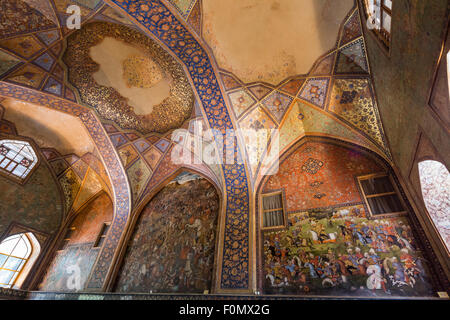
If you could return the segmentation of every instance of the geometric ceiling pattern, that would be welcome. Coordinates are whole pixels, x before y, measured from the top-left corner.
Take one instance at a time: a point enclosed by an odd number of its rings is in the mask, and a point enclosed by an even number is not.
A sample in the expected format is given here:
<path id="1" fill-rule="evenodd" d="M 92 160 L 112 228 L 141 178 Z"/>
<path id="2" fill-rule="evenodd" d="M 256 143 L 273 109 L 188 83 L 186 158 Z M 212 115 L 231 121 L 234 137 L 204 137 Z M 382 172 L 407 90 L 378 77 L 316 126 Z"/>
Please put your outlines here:
<path id="1" fill-rule="evenodd" d="M 42 9 L 43 11 L 48 13 L 49 3 L 44 2 L 43 6 L 39 6 L 39 1 L 15 1 L 7 0 L 2 2 L 2 10 L 4 13 L 1 20 L 0 35 L 1 38 L 6 38 L 22 34 L 25 32 L 46 30 L 57 27 L 55 23 L 53 12 L 52 11 L 48 17 L 36 9 Z"/>
<path id="2" fill-rule="evenodd" d="M 172 5 L 176 8 L 184 19 L 185 19 L 188 17 L 192 10 L 196 1 L 197 0 L 169 0 Z"/>
<path id="3" fill-rule="evenodd" d="M 340 139 L 360 145 L 375 151 L 389 161 L 391 157 L 386 141 L 376 101 L 362 35 L 358 10 L 354 8 L 344 21 L 335 47 L 318 59 L 308 74 L 291 77 L 276 85 L 261 82 L 245 84 L 233 74 L 224 70 L 220 72 L 234 114 L 241 129 L 278 129 L 279 150 L 281 154 L 305 135 L 321 135 Z M 264 149 L 257 152 L 257 162 L 248 160 L 254 188 L 263 173 L 257 170 L 269 149 Z M 248 154 L 257 147 L 251 144 L 248 137 L 243 137 Z M 266 148 L 270 148 L 269 138 Z"/>
<path id="4" fill-rule="evenodd" d="M 133 34 L 137 32 L 139 38 L 143 35 L 130 20 L 107 5 L 103 1 L 95 0 L 78 1 L 72 0 L 50 0 L 48 7 L 43 9 L 36 5 L 32 6 L 27 3 L 18 2 L 36 14 L 35 21 L 43 20 L 42 25 L 48 20 L 39 12 L 44 12 L 60 19 L 51 19 L 57 22 L 44 30 L 34 28 L 27 29 L 17 35 L 13 34 L 13 25 L 7 33 L 12 36 L 5 39 L 0 38 L 0 80 L 42 91 L 51 94 L 91 107 L 91 105 L 85 103 L 77 89 L 68 80 L 68 68 L 63 60 L 67 38 L 77 30 L 70 30 L 65 27 L 66 11 L 67 5 L 76 4 L 81 8 L 82 25 L 94 22 L 106 22 L 124 26 L 132 29 Z M 137 161 L 141 166 L 135 165 L 130 170 L 131 160 L 124 164 L 132 192 L 134 202 L 142 199 L 144 188 L 149 182 L 158 165 L 161 157 L 172 144 L 170 131 L 164 135 L 156 133 L 148 134 L 143 134 L 134 130 L 123 130 L 113 122 L 100 118 L 104 125 L 121 159 L 123 159 L 125 153 L 134 154 L 134 150 L 138 155 L 132 162 Z M 218 167 L 213 165 L 208 165 L 209 169 L 208 176 L 221 185 L 222 176 Z M 133 141 L 139 138 L 143 141 L 149 139 L 158 145 L 160 149 L 155 147 L 150 150 L 138 149 L 138 143 Z M 191 121 L 202 114 L 197 109 L 196 114 L 193 110 Z M 20 21 L 23 17 L 20 12 L 14 16 Z M 186 90 L 178 85 L 173 91 Z M 9 21 L 8 16 L 2 15 L 0 19 Z M 90 100 L 99 101 L 91 93 Z M 6 0 L 6 4 L 17 2 L 13 0 Z M 180 97 L 179 101 L 183 103 L 188 100 Z M 180 75 L 175 73 L 173 77 L 179 79 Z M 41 7 L 45 5 L 46 1 L 36 1 L 42 2 Z M 94 86 L 90 85 L 90 93 Z M 122 115 L 122 119 L 130 118 Z M 126 152 L 122 149 L 127 146 Z M 28 21 L 23 21 L 24 26 Z M 51 8 L 50 14 L 47 8 Z M 177 67 L 170 67 L 172 70 Z M 163 106 L 167 111 L 167 106 Z M 77 74 L 81 73 L 77 70 Z"/>
<path id="5" fill-rule="evenodd" d="M 78 113 L 96 142 L 100 157 L 104 159 L 110 177 L 112 192 L 116 198 L 115 210 L 117 215 L 110 235 L 103 248 L 89 284 L 91 288 L 102 288 L 103 280 L 111 269 L 115 247 L 121 236 L 127 220 L 126 214 L 140 203 L 160 181 L 174 172 L 176 166 L 170 162 L 170 152 L 178 144 L 195 156 L 192 142 L 196 136 L 190 126 L 194 120 L 202 121 L 205 129 L 209 127 L 221 130 L 232 128 L 267 130 L 268 134 L 257 150 L 257 162 L 250 165 L 216 166 L 201 164 L 195 167 L 217 183 L 227 195 L 224 238 L 233 239 L 223 244 L 220 284 L 221 289 L 249 289 L 249 187 L 256 188 L 261 172 L 258 167 L 277 136 L 281 144 L 280 153 L 285 152 L 305 135 L 320 135 L 333 137 L 364 146 L 390 159 L 390 155 L 378 112 L 357 9 L 353 9 L 343 22 L 336 45 L 317 60 L 308 74 L 291 77 L 275 85 L 260 82 L 245 83 L 225 70 L 221 70 L 219 80 L 205 48 L 196 39 L 202 36 L 201 2 L 193 0 L 170 0 L 169 11 L 165 2 L 155 1 L 50 0 L 44 1 L 30 0 L 26 1 L 4 0 L 6 10 L 0 12 L 0 81 L 2 92 L 11 94 L 7 83 L 43 92 L 50 106 L 58 101 L 63 108 L 80 108 Z M 180 126 L 189 130 L 189 135 L 180 141 L 171 141 L 171 131 L 164 133 L 141 133 L 131 129 L 124 129 L 113 121 L 99 116 L 102 128 L 94 127 L 96 117 L 85 114 L 85 104 L 76 88 L 68 80 L 67 67 L 62 60 L 68 36 L 77 31 L 68 29 L 64 23 L 67 16 L 65 10 L 70 3 L 80 5 L 83 25 L 96 21 L 113 23 L 131 28 L 141 33 L 141 29 L 151 33 L 183 63 L 197 97 L 192 113 Z M 83 158 L 71 164 L 63 155 L 49 162 L 60 172 L 58 176 L 65 193 L 67 208 L 80 206 L 78 199 L 88 199 L 90 190 L 94 192 L 103 176 L 97 171 L 86 167 Z M 243 149 L 238 145 L 233 151 L 233 156 L 247 160 L 254 147 L 248 137 L 241 137 L 245 144 Z M 215 145 L 213 137 L 205 136 L 203 142 Z M 138 27 L 128 19 L 128 15 L 143 25 Z M 122 185 L 122 172 L 126 174 L 127 186 Z M 103 134 L 109 138 L 108 142 L 102 141 Z M 24 99 L 35 94 L 27 93 Z M 111 144 L 115 151 L 108 151 Z M 246 170 L 251 178 L 248 183 Z"/>
<path id="6" fill-rule="evenodd" d="M 83 102 L 78 91 L 68 80 L 68 69 L 62 59 L 67 45 L 67 37 L 78 31 L 66 28 L 65 23 L 68 16 L 65 12 L 68 5 L 75 4 L 81 8 L 82 26 L 94 22 L 105 22 L 125 26 L 143 33 L 125 16 L 102 1 L 94 0 L 49 0 L 49 6 L 43 6 L 51 9 L 51 15 L 58 19 L 49 19 L 57 24 L 45 29 L 26 29 L 18 34 L 11 34 L 6 38 L 0 37 L 0 80 L 4 84 L 1 88 L 3 94 L 35 102 L 46 106 L 72 110 L 65 100 L 92 108 Z M 156 182 L 162 182 L 181 166 L 167 166 L 173 144 L 171 140 L 170 131 L 165 134 L 142 134 L 133 130 L 124 130 L 113 122 L 98 117 L 116 153 L 108 151 L 109 146 L 103 139 L 103 131 L 97 127 L 95 116 L 88 115 L 82 119 L 97 145 L 100 156 L 105 161 L 115 201 L 115 219 L 111 227 L 111 232 L 102 249 L 101 256 L 88 287 L 101 289 L 108 273 L 111 272 L 114 251 L 124 231 L 129 213 L 158 186 Z M 79 209 L 81 201 L 90 198 L 90 194 L 98 189 L 97 171 L 87 170 L 85 176 L 78 175 L 74 168 L 68 167 L 58 179 L 63 190 L 67 205 L 65 210 Z M 208 177 L 223 189 L 223 174 L 219 165 L 194 164 L 189 167 Z M 49 95 L 42 103 L 43 96 L 22 92 L 28 92 L 8 85 L 8 84 L 38 90 Z M 192 112 L 192 120 L 204 120 L 198 105 Z M 22 16 L 17 14 L 15 24 L 27 25 Z M 0 16 L 1 21 L 10 19 L 6 11 L 1 11 Z M 125 175 L 124 179 L 117 164 L 122 164 Z M 186 121 L 181 127 L 188 129 L 191 121 Z M 186 141 L 193 141 L 193 129 Z M 42 7 L 37 9 L 41 13 L 45 11 Z M 181 75 L 175 75 L 174 79 L 179 79 Z M 144 141 L 149 141 L 149 149 Z M 205 130 L 208 124 L 203 121 Z M 83 112 L 75 111 L 80 116 Z M 130 188 L 129 194 L 126 187 Z"/>
<path id="7" fill-rule="evenodd" d="M 99 0 L 47 0 L 43 1 L 37 0 L 18 1 L 14 0 L 3 0 L 2 5 L 2 11 L 0 15 L 0 79 L 5 81 L 39 90 L 59 96 L 75 102 L 79 102 L 71 86 L 65 82 L 67 75 L 66 68 L 61 60 L 65 38 L 76 31 L 67 28 L 65 22 L 68 16 L 66 10 L 69 5 L 78 5 L 81 9 L 82 25 L 94 21 L 105 21 L 125 25 L 132 28 L 136 28 L 130 21 Z"/>
<path id="8" fill-rule="evenodd" d="M 65 199 L 65 208 L 64 213 L 68 216 L 78 211 L 82 206 L 88 202 L 100 192 L 105 191 L 111 195 L 111 189 L 109 186 L 109 178 L 99 159 L 91 153 L 87 153 L 80 158 L 75 155 L 62 156 L 60 155 L 48 161 L 57 175 L 58 180 L 62 188 Z"/>

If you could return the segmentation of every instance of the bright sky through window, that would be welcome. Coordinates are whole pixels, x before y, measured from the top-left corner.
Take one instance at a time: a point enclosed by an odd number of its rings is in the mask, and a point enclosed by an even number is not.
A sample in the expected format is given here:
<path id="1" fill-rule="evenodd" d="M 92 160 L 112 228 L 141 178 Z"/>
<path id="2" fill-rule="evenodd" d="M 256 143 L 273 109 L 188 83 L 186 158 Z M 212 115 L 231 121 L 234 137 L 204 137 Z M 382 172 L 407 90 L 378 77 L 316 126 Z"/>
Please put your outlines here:
<path id="1" fill-rule="evenodd" d="M 25 264 L 31 253 L 32 249 L 31 243 L 26 235 L 22 233 L 8 237 L 0 244 L 0 287 L 10 288 L 13 284 Z"/>
<path id="2" fill-rule="evenodd" d="M 0 169 L 18 178 L 23 179 L 29 174 L 37 162 L 37 157 L 33 149 L 29 143 L 25 141 L 13 140 L 0 140 Z"/>

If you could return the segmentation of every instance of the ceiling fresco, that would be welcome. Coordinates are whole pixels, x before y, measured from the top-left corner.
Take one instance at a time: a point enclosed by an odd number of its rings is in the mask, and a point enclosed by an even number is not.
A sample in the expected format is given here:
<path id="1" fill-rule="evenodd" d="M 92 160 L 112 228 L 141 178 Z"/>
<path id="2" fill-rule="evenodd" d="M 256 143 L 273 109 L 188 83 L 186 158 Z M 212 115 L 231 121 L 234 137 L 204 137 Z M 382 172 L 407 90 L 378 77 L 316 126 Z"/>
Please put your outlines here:
<path id="1" fill-rule="evenodd" d="M 29 1 L 8 1 L 2 2 L 2 9 L 3 13 L 0 22 L 0 37 L 2 38 L 32 31 L 42 31 L 57 27 L 53 10 L 51 10 L 50 3 L 45 2 L 41 5 L 38 1 L 27 0 Z M 18 23 L 15 18 L 19 18 L 22 23 Z"/>
<path id="2" fill-rule="evenodd" d="M 250 0 L 229 2 L 189 0 L 147 1 L 107 0 L 67 0 L 25 1 L 3 0 L 0 17 L 0 94 L 79 116 L 96 149 L 79 154 L 77 162 L 69 160 L 69 153 L 62 153 L 48 160 L 56 172 L 66 199 L 66 211 L 82 207 L 82 203 L 102 187 L 114 198 L 115 216 L 110 233 L 88 284 L 88 288 L 101 288 L 111 269 L 114 253 L 131 212 L 140 205 L 172 175 L 184 166 L 173 162 L 171 155 L 175 147 L 180 146 L 192 157 L 201 158 L 193 143 L 200 133 L 194 131 L 194 121 L 201 121 L 205 132 L 210 128 L 221 134 L 228 129 L 270 129 L 266 141 L 256 147 L 249 136 L 240 136 L 231 153 L 234 159 L 244 159 L 244 164 L 223 165 L 200 162 L 186 167 L 207 176 L 223 191 L 225 200 L 224 237 L 221 272 L 217 285 L 224 290 L 247 290 L 250 284 L 249 251 L 250 200 L 265 172 L 260 166 L 277 137 L 280 143 L 280 152 L 284 153 L 305 136 L 327 136 L 363 146 L 390 160 L 390 153 L 384 136 L 365 50 L 358 11 L 353 1 L 306 1 L 304 13 L 294 5 L 294 1 L 269 1 L 263 5 Z M 82 30 L 70 30 L 65 25 L 66 9 L 71 3 L 81 7 Z M 217 137 L 215 133 L 200 136 L 204 150 L 212 151 L 219 158 Z M 261 10 L 275 20 L 263 27 L 256 10 Z M 187 136 L 172 142 L 172 134 L 176 128 L 187 129 Z M 298 15 L 288 14 L 289 19 L 274 19 L 294 9 L 299 14 L 316 18 L 300 19 Z M 253 164 L 247 160 L 252 147 L 258 149 L 257 161 Z M 239 26 L 247 20 L 254 24 L 239 35 Z M 235 14 L 236 24 L 231 23 L 233 16 L 218 15 L 219 9 Z M 105 170 L 95 170 L 95 164 L 99 167 L 100 158 Z M 86 154 L 94 156 L 98 161 L 84 159 Z M 247 14 L 236 14 L 242 7 Z M 316 28 L 317 34 L 307 33 Z"/>
<path id="3" fill-rule="evenodd" d="M 267 166 L 263 171 L 260 167 L 270 148 L 270 140 L 277 141 L 280 154 L 285 153 L 297 140 L 309 135 L 327 136 L 354 143 L 375 151 L 387 159 L 391 158 L 390 152 L 387 146 L 372 84 L 362 34 L 358 10 L 354 8 L 348 13 L 341 26 L 334 48 L 322 54 L 312 67 L 308 74 L 289 77 L 276 85 L 265 82 L 254 82 L 246 83 L 235 74 L 224 70 L 220 72 L 229 101 L 240 129 L 265 129 L 271 131 L 267 138 L 267 145 L 256 151 L 256 161 L 248 160 L 254 189 L 269 170 Z M 252 137 L 243 136 L 248 155 L 260 147 L 250 143 Z"/>
<path id="4" fill-rule="evenodd" d="M 239 128 L 245 129 L 254 128 L 279 129 L 280 151 L 284 151 L 297 140 L 305 135 L 317 134 L 334 137 L 361 145 L 375 151 L 390 160 L 390 152 L 386 144 L 370 77 L 370 72 L 366 56 L 358 10 L 353 8 L 354 2 L 334 4 L 339 7 L 334 11 L 345 11 L 339 21 L 326 18 L 322 19 L 333 37 L 328 46 L 316 52 L 314 58 L 306 68 L 303 75 L 293 71 L 286 79 L 275 80 L 276 85 L 257 77 L 247 82 L 245 76 L 240 77 L 242 70 L 232 73 L 236 64 L 227 69 L 222 65 L 216 49 L 208 40 L 207 30 L 211 30 L 211 25 L 207 25 L 205 16 L 195 20 L 203 24 L 203 29 L 196 27 L 193 18 L 197 5 L 201 15 L 206 16 L 207 5 L 214 11 L 219 11 L 214 4 L 190 1 L 172 3 L 196 33 L 202 35 L 222 70 L 221 77 L 234 115 L 237 119 Z M 268 150 L 248 143 L 250 137 L 243 136 L 243 140 L 248 153 L 252 149 L 258 149 L 256 162 L 248 161 L 254 189 L 264 173 L 257 170 Z M 324 17 L 333 4 L 328 2 L 315 3 L 317 11 Z M 255 3 L 245 5 L 241 2 L 235 6 L 243 6 L 248 9 L 254 9 Z M 313 117 L 305 119 L 302 108 L 306 108 Z M 305 120 L 308 130 L 299 130 Z M 264 70 L 271 70 L 276 63 L 265 67 Z M 218 20 L 225 19 L 226 14 L 218 15 Z M 299 110 L 295 121 L 294 110 Z M 231 12 L 232 10 L 228 8 L 221 11 Z M 252 50 L 246 47 L 244 53 Z M 193 8 L 186 11 L 182 8 Z M 273 35 L 273 30 L 267 34 Z M 226 37 L 233 37 L 226 33 Z M 317 9 L 321 6 L 322 10 Z"/>
<path id="5" fill-rule="evenodd" d="M 222 177 L 219 165 L 213 163 L 209 164 L 203 163 L 200 159 L 198 164 L 194 164 L 194 158 L 201 159 L 201 155 L 195 154 L 196 150 L 193 143 L 196 137 L 200 138 L 202 142 L 202 152 L 212 144 L 211 137 L 205 132 L 200 135 L 196 135 L 194 128 L 194 123 L 201 121 L 206 132 L 207 126 L 203 120 L 198 106 L 196 106 L 189 120 L 185 121 L 180 128 L 186 130 L 184 135 L 174 142 L 172 138 L 173 130 L 163 135 L 153 133 L 153 134 L 142 135 L 136 132 L 126 131 L 122 131 L 112 123 L 108 123 L 104 125 L 106 131 L 117 150 L 121 161 L 127 173 L 132 191 L 133 199 L 133 203 L 136 205 L 146 198 L 145 196 L 150 193 L 152 189 L 158 187 L 158 184 L 182 166 L 172 161 L 172 150 L 176 144 L 187 153 L 192 160 L 192 164 L 183 164 L 184 167 L 194 168 L 204 174 L 215 182 L 222 188 Z M 161 177 L 161 172 L 165 173 Z"/>

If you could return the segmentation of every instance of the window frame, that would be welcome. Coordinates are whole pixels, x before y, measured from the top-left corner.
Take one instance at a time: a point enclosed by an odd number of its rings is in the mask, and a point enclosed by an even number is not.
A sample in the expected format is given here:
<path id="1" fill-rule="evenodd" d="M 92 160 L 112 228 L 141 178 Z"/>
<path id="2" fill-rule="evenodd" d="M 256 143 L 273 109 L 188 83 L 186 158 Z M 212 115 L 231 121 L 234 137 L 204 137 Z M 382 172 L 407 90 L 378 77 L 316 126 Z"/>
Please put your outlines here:
<path id="1" fill-rule="evenodd" d="M 111 224 L 111 222 L 104 222 L 96 239 L 92 247 L 93 249 L 97 249 L 101 248 L 104 244 L 108 234 L 110 230 Z M 104 231 L 107 225 L 108 228 L 106 232 L 104 232 Z M 100 245 L 100 241 L 103 239 L 102 243 Z"/>
<path id="2" fill-rule="evenodd" d="M 408 214 L 407 206 L 401 194 L 399 189 L 392 176 L 392 174 L 384 172 L 375 173 L 366 175 L 358 176 L 356 178 L 361 196 L 363 198 L 366 209 L 368 215 L 367 215 L 369 219 L 380 219 L 393 217 L 404 216 Z M 367 199 L 370 198 L 385 196 L 383 195 L 396 195 L 400 201 L 401 205 L 404 209 L 403 211 L 386 213 L 378 214 L 373 214 L 371 208 Z M 367 180 L 373 178 L 379 178 L 382 177 L 388 177 L 389 180 L 394 190 L 394 191 L 390 192 L 377 194 L 369 195 L 369 197 L 366 195 L 361 183 L 362 180 Z"/>
<path id="3" fill-rule="evenodd" d="M 40 166 L 41 162 L 40 156 L 38 150 L 40 150 L 35 144 L 32 140 L 22 137 L 12 136 L 0 134 L 0 141 L 8 140 L 28 143 L 32 149 L 36 158 L 34 165 L 27 175 L 23 178 L 21 178 L 6 170 L 7 169 L 0 168 L 0 176 L 7 178 L 9 180 L 22 185 L 26 184 L 33 174 L 38 167 Z"/>
<path id="4" fill-rule="evenodd" d="M 383 52 L 390 56 L 391 49 L 392 45 L 392 24 L 393 20 L 392 14 L 395 0 L 392 0 L 392 9 L 390 9 L 384 4 L 385 0 L 379 0 L 381 5 L 380 6 L 380 30 L 374 29 L 376 28 L 371 29 L 367 28 L 367 22 L 369 18 L 369 14 L 368 1 L 370 0 L 361 0 L 361 5 L 363 17 L 366 18 L 362 21 L 366 21 L 365 25 L 370 34 L 375 38 L 377 43 L 383 50 Z M 383 28 L 383 12 L 389 15 L 391 19 L 391 29 L 389 32 Z M 381 30 L 384 30 L 384 32 L 388 37 L 385 36 Z"/>
<path id="5" fill-rule="evenodd" d="M 275 230 L 285 229 L 287 226 L 287 217 L 285 199 L 285 195 L 284 190 L 274 190 L 276 191 L 272 191 L 265 193 L 261 193 L 259 198 L 260 210 L 260 228 L 262 231 Z M 264 210 L 263 201 L 264 197 L 268 196 L 272 196 L 275 195 L 279 195 L 281 196 L 281 200 L 282 208 L 279 208 L 282 210 L 282 214 L 283 224 L 281 225 L 266 227 L 264 227 L 264 213 L 267 211 L 275 211 L 273 210 Z"/>
<path id="6" fill-rule="evenodd" d="M 66 229 L 66 230 L 63 237 L 60 242 L 58 247 L 57 252 L 61 252 L 65 250 L 67 246 L 70 241 L 73 234 L 76 229 L 75 227 L 71 226 Z"/>
<path id="7" fill-rule="evenodd" d="M 8 284 L 1 283 L 1 285 L 8 286 L 10 287 L 0 287 L 1 288 L 12 289 L 19 278 L 21 277 L 22 273 L 29 262 L 34 250 L 33 243 L 32 241 L 27 234 L 28 233 L 21 233 L 17 234 L 14 234 L 7 237 L 0 242 L 0 244 L 2 243 L 9 238 L 15 236 L 20 236 L 20 238 L 15 245 L 16 247 L 22 237 L 25 237 L 28 242 L 29 248 L 30 246 L 30 250 L 27 254 L 27 258 L 21 258 L 8 253 L 8 255 L 3 253 L 1 254 L 6 256 L 8 256 L 7 257 L 2 265 L 0 265 L 0 270 L 5 270 L 14 272 L 14 274 L 11 279 L 15 278 L 14 279 L 14 280 Z M 15 270 L 3 268 L 5 264 L 9 257 L 11 257 L 25 261 L 23 264 L 19 265 L 20 266 L 20 270 Z"/>

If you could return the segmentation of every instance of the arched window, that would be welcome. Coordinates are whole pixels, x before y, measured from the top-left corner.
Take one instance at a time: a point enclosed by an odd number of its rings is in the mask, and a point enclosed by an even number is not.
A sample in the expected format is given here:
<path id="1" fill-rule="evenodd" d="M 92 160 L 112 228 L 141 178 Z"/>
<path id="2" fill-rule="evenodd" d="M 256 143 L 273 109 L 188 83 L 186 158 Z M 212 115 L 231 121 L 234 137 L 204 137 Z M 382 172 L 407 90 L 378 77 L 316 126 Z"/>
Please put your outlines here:
<path id="1" fill-rule="evenodd" d="M 0 140 L 0 170 L 10 176 L 12 176 L 21 180 L 25 179 L 31 171 L 37 162 L 37 157 L 32 147 L 29 143 L 25 141 L 15 140 Z"/>
<path id="2" fill-rule="evenodd" d="M 33 247 L 30 241 L 30 237 L 35 237 L 29 233 L 22 233 L 10 236 L 0 243 L 0 287 L 11 288 L 15 283 L 22 270 L 29 260 L 33 252 Z"/>
<path id="3" fill-rule="evenodd" d="M 429 105 L 434 112 L 436 113 L 437 117 L 445 126 L 450 128 L 450 32 L 447 32 L 447 35 L 442 44 L 443 45 L 441 56 L 436 66 L 437 68 L 433 82 L 432 88 L 429 99 Z"/>
<path id="4" fill-rule="evenodd" d="M 441 162 L 431 160 L 420 161 L 418 165 L 422 193 L 425 204 L 433 222 L 441 236 L 448 250 L 450 251 L 450 174 L 446 167 Z"/>
<path id="5" fill-rule="evenodd" d="M 364 0 L 365 13 L 367 20 L 367 27 L 373 31 L 386 48 L 390 48 L 391 32 L 391 26 L 392 4 L 392 0 Z"/>

